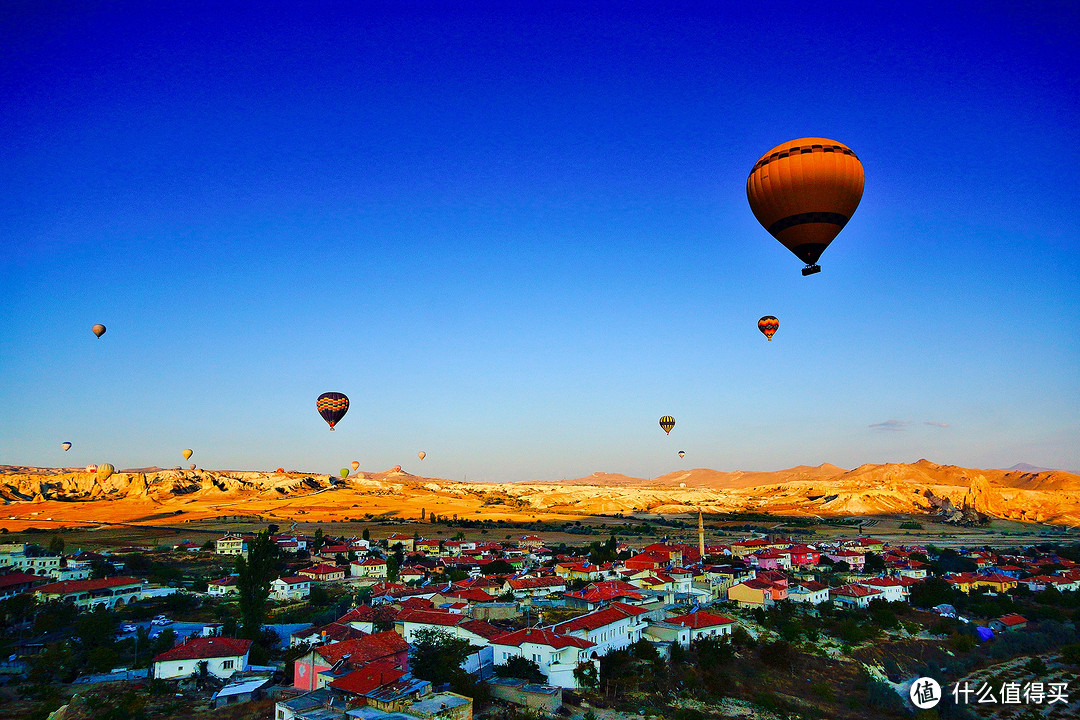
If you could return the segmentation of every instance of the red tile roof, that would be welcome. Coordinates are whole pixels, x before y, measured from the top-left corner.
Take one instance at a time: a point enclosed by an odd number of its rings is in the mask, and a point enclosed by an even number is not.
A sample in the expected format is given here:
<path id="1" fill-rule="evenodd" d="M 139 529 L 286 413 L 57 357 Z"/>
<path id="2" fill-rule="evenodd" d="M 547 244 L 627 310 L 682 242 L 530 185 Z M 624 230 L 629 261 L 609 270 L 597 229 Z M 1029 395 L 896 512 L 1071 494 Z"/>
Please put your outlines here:
<path id="1" fill-rule="evenodd" d="M 331 666 L 348 654 L 351 663 L 358 665 L 389 657 L 408 650 L 409 646 L 403 638 L 394 631 L 387 631 L 316 648 L 314 652 L 324 658 Z"/>
<path id="2" fill-rule="evenodd" d="M 329 683 L 331 687 L 353 694 L 363 695 L 384 685 L 398 680 L 407 673 L 400 669 L 393 663 L 389 661 L 376 661 L 368 664 Z"/>
<path id="3" fill-rule="evenodd" d="M 718 615 L 704 611 L 699 611 L 690 614 L 668 618 L 667 622 L 680 625 L 694 629 L 698 629 L 733 624 L 735 620 L 726 616 Z"/>
<path id="4" fill-rule="evenodd" d="M 1001 623 L 1007 626 L 1015 626 L 1027 623 L 1027 619 L 1018 614 L 1009 614 L 996 619 Z"/>
<path id="5" fill-rule="evenodd" d="M 224 657 L 240 657 L 245 655 L 250 649 L 252 641 L 239 639 L 216 637 L 214 638 L 198 638 L 190 639 L 184 643 L 160 654 L 153 658 L 155 662 L 182 660 L 197 660 Z"/>
<path id="6" fill-rule="evenodd" d="M 142 580 L 132 577 L 119 577 L 64 581 L 52 583 L 35 588 L 36 592 L 51 594 L 64 594 L 94 591 L 132 585 L 142 585 Z"/>
<path id="7" fill-rule="evenodd" d="M 465 617 L 459 613 L 453 613 L 436 610 L 410 610 L 403 610 L 397 617 L 395 622 L 408 622 L 421 624 L 445 626 L 457 626 Z"/>
<path id="8" fill-rule="evenodd" d="M 649 611 L 623 603 L 615 602 L 608 606 L 565 622 L 552 626 L 554 631 L 561 634 L 568 634 L 581 630 L 590 631 L 630 618 L 647 613 Z"/>
<path id="9" fill-rule="evenodd" d="M 568 635 L 561 635 L 550 629 L 529 628 L 502 635 L 492 640 L 492 644 L 520 647 L 523 643 L 530 643 L 549 646 L 558 650 L 570 646 L 584 649 L 595 646 L 592 642 Z"/>

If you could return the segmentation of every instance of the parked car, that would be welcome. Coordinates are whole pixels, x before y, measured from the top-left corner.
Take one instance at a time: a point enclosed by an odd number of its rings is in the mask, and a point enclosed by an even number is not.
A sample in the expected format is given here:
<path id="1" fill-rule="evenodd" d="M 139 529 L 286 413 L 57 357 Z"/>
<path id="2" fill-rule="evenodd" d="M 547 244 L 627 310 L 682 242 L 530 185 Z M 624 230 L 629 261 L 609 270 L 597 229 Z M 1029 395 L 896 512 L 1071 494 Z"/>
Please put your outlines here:
<path id="1" fill-rule="evenodd" d="M 121 633 L 133 633 L 137 631 L 137 626 L 133 624 L 125 624 L 121 626 Z"/>
<path id="2" fill-rule="evenodd" d="M 172 624 L 173 620 L 170 619 L 163 615 L 158 615 L 152 619 L 151 624 L 157 626 L 166 626 Z"/>

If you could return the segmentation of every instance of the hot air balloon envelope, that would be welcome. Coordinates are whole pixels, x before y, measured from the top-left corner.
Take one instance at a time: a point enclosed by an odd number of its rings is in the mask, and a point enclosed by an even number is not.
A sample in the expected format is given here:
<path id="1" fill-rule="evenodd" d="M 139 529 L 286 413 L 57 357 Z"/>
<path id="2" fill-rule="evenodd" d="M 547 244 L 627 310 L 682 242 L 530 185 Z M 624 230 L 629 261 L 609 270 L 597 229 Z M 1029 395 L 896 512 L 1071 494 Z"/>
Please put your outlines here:
<path id="1" fill-rule="evenodd" d="M 669 434 L 671 430 L 675 425 L 675 419 L 671 416 L 662 416 L 659 421 L 660 426 L 664 429 L 667 434 Z"/>
<path id="2" fill-rule="evenodd" d="M 821 270 L 815 263 L 830 243 L 845 226 L 860 203 L 864 185 L 864 172 L 860 161 L 851 149 L 839 142 L 822 138 L 801 138 L 778 145 L 760 158 L 754 166 L 747 180 L 747 197 L 754 215 L 766 230 L 806 264 L 802 274 L 808 275 Z"/>
<path id="3" fill-rule="evenodd" d="M 97 466 L 97 478 L 102 481 L 107 480 L 115 471 L 114 466 L 108 463 Z"/>
<path id="4" fill-rule="evenodd" d="M 323 418 L 329 425 L 331 430 L 334 430 L 336 423 L 340 421 L 348 411 L 349 405 L 349 400 L 347 396 L 341 393 L 333 392 L 328 392 L 321 395 L 317 398 L 317 410 Z"/>
<path id="5" fill-rule="evenodd" d="M 106 327 L 101 324 L 96 324 L 92 327 L 92 331 L 99 339 L 106 331 Z"/>
<path id="6" fill-rule="evenodd" d="M 358 470 L 360 463 L 357 461 L 352 461 L 351 466 L 354 471 Z"/>
<path id="7" fill-rule="evenodd" d="M 72 445 L 70 442 L 66 441 L 61 444 L 61 446 L 64 451 L 68 451 Z"/>
<path id="8" fill-rule="evenodd" d="M 276 473 L 285 473 L 285 471 L 283 467 L 279 467 L 278 469 L 277 467 Z"/>
<path id="9" fill-rule="evenodd" d="M 86 466 L 85 471 L 89 473 L 96 473 L 98 468 L 99 467 L 95 464 L 90 464 Z"/>
<path id="10" fill-rule="evenodd" d="M 190 459 L 193 453 L 194 452 L 190 449 L 184 449 L 182 452 L 183 457 L 186 459 Z"/>
<path id="11" fill-rule="evenodd" d="M 683 458 L 685 455 L 685 451 L 679 451 L 678 454 L 680 458 Z"/>
<path id="12" fill-rule="evenodd" d="M 770 341 L 780 325 L 777 318 L 773 316 L 764 316 L 758 320 L 758 328 L 766 337 Z"/>
<path id="13" fill-rule="evenodd" d="M 349 473 L 349 469 L 347 468 L 343 468 L 339 471 L 340 477 L 344 478 L 348 477 Z"/>
<path id="14" fill-rule="evenodd" d="M 196 469 L 196 465 L 194 464 L 190 464 L 188 469 L 193 471 Z"/>
<path id="15" fill-rule="evenodd" d="M 421 451 L 419 452 L 418 453 L 418 457 L 421 461 L 422 460 L 426 457 L 426 452 L 422 451 Z"/>

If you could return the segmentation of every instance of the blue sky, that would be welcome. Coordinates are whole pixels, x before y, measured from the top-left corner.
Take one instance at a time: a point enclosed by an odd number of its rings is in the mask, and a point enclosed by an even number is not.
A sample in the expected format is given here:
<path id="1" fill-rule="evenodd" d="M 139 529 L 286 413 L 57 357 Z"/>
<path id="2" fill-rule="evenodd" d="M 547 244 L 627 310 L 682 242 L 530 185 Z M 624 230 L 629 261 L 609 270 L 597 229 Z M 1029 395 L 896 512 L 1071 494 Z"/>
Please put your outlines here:
<path id="1" fill-rule="evenodd" d="M 726 4 L 552 4 L 523 11 L 509 3 L 315 3 L 298 8 L 252 3 L 15 3 L 0 13 L 0 464 L 176 466 L 186 446 L 203 468 L 336 470 L 356 458 L 369 471 L 400 464 L 418 474 L 470 480 L 561 479 L 602 471 L 650 477 L 681 468 L 774 469 L 801 464 L 930 460 L 967 466 L 1004 467 L 1019 461 L 1080 471 L 1080 274 L 1077 7 L 1071 3 L 901 4 L 823 3 L 730 10 Z M 776 144 L 805 135 L 833 138 L 854 148 L 866 170 L 860 210 L 821 258 L 822 273 L 802 278 L 799 261 L 756 224 L 744 188 L 752 163 Z M 315 397 L 326 390 L 349 394 L 352 409 L 332 434 L 314 410 Z M 768 313 L 781 319 L 774 342 L 766 343 L 755 322 Z M 656 422 L 666 413 L 678 420 L 669 437 Z M 94 322 L 109 327 L 100 341 L 89 331 Z"/>

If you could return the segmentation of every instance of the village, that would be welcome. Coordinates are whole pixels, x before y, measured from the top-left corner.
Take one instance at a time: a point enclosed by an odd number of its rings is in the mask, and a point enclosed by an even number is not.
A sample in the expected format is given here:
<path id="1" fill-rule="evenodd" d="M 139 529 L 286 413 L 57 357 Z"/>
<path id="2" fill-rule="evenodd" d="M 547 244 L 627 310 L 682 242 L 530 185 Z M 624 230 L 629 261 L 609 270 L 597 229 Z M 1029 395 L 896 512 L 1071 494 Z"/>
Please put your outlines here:
<path id="1" fill-rule="evenodd" d="M 90 713 L 105 707 L 122 708 L 123 717 L 257 717 L 278 720 L 377 720 L 563 717 L 575 718 L 662 717 L 903 717 L 913 710 L 907 694 L 915 678 L 933 674 L 941 684 L 990 680 L 1002 703 L 975 707 L 946 696 L 935 717 L 965 717 L 973 709 L 1008 709 L 1003 688 L 1028 683 L 1027 705 L 1051 716 L 1077 702 L 1068 698 L 1080 669 L 1080 547 L 1048 546 L 1002 550 L 891 543 L 858 533 L 822 541 L 767 532 L 725 543 L 708 536 L 699 514 L 697 542 L 615 536 L 568 546 L 525 532 L 500 541 L 457 533 L 450 539 L 366 529 L 361 537 L 280 532 L 277 527 L 160 547 L 123 547 L 66 554 L 59 534 L 38 546 L 30 535 L 0 544 L 0 618 L 3 622 L 0 716 L 43 717 L 65 703 Z"/>

